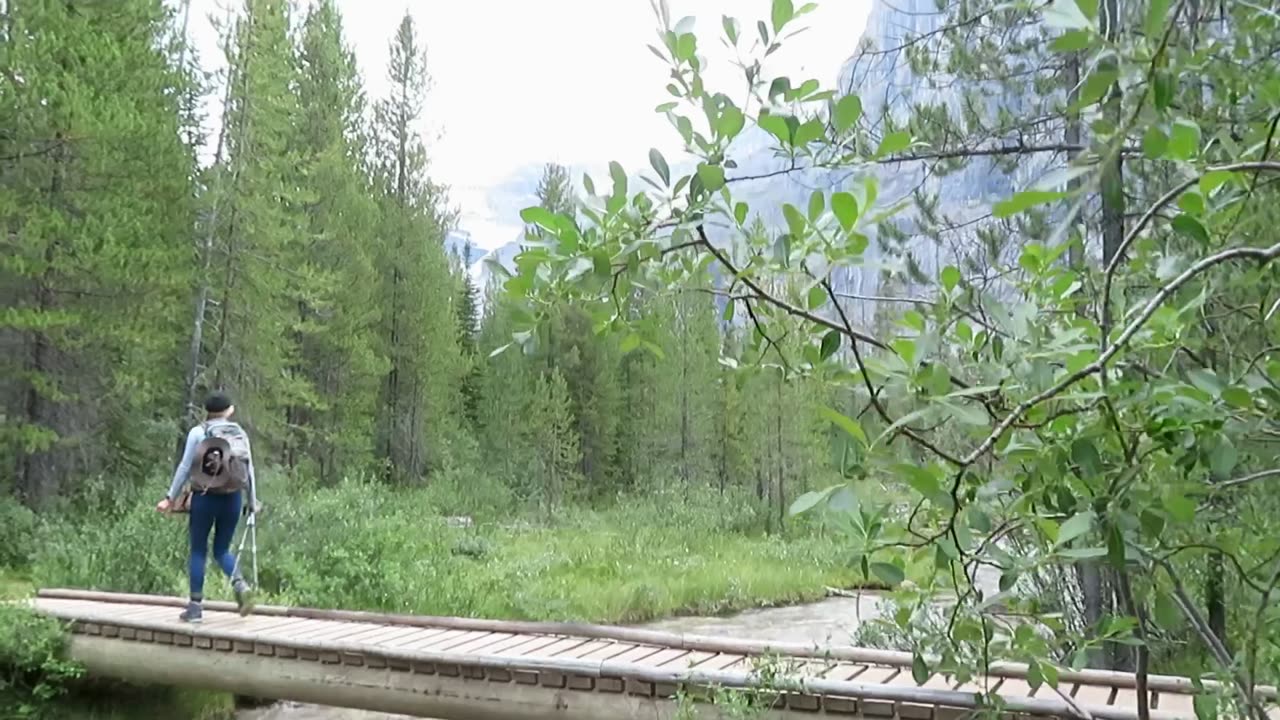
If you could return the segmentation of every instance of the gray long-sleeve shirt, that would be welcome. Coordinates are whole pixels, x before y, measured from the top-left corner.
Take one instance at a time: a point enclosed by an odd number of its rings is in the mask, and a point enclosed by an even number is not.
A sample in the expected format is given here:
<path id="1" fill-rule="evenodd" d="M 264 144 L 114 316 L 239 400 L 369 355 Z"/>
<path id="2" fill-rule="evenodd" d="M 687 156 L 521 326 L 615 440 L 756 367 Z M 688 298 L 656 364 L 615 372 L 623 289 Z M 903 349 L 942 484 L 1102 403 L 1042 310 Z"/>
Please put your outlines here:
<path id="1" fill-rule="evenodd" d="M 182 458 L 174 474 L 169 491 L 166 497 L 172 500 L 176 498 L 188 480 L 195 457 L 195 452 L 200 443 L 206 438 L 205 425 L 211 426 L 230 423 L 228 419 L 219 418 L 210 420 L 203 425 L 198 425 L 192 428 L 188 433 Z M 250 508 L 257 508 L 256 489 L 256 477 L 250 449 L 250 456 L 248 470 L 248 489 Z M 246 436 L 246 443 L 250 442 Z"/>

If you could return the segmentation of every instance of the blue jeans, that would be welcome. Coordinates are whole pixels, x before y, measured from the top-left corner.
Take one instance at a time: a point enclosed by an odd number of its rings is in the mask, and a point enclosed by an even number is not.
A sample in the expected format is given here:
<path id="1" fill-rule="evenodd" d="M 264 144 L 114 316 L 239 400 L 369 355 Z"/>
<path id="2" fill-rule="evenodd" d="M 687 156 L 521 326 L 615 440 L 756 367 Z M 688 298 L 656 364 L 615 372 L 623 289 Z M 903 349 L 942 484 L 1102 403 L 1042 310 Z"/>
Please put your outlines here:
<path id="1" fill-rule="evenodd" d="M 228 577 L 232 577 L 236 572 L 236 562 L 230 548 L 241 511 L 242 503 L 241 492 L 227 494 L 209 494 L 193 493 L 191 498 L 189 532 L 190 538 L 190 562 L 189 567 L 190 593 L 193 600 L 202 600 L 205 573 L 208 557 L 208 535 L 213 532 L 213 558 Z"/>

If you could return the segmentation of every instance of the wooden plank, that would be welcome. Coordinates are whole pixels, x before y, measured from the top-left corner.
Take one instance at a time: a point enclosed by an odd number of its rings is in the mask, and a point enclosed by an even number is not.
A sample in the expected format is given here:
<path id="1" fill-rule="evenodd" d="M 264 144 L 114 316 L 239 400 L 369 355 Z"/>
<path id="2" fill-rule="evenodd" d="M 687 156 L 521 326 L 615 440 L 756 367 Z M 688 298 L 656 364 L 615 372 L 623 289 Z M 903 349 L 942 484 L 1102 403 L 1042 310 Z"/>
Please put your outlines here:
<path id="1" fill-rule="evenodd" d="M 996 688 L 996 692 L 1003 697 L 1014 698 L 1020 698 L 1033 697 L 1036 693 L 1027 682 L 1026 680 L 1018 678 L 1004 678 Z"/>
<path id="2" fill-rule="evenodd" d="M 558 657 L 577 659 L 582 659 L 597 651 L 618 645 L 612 641 L 602 640 L 592 640 L 572 650 L 561 652 Z"/>
<path id="3" fill-rule="evenodd" d="M 395 648 L 399 648 L 403 645 L 424 640 L 438 635 L 445 631 L 437 629 L 424 629 L 401 627 L 405 632 L 370 644 L 388 649 Z"/>
<path id="4" fill-rule="evenodd" d="M 1188 717 L 1196 717 L 1194 706 L 1194 695 L 1175 693 L 1155 693 L 1153 706 L 1162 712 L 1169 712 Z"/>
<path id="5" fill-rule="evenodd" d="M 443 637 L 416 645 L 413 649 L 434 652 L 449 652 L 456 646 L 468 644 L 476 641 L 491 637 L 493 633 L 481 631 L 466 631 L 461 634 L 447 638 Z"/>
<path id="6" fill-rule="evenodd" d="M 1111 704 L 1117 707 L 1129 708 L 1136 712 L 1138 705 L 1138 692 L 1134 689 L 1121 688 L 1117 690 L 1111 700 Z"/>
<path id="7" fill-rule="evenodd" d="M 620 662 L 633 662 L 637 663 L 650 656 L 665 649 L 657 646 L 643 645 L 639 645 L 631 649 L 612 658 L 613 661 Z"/>
<path id="8" fill-rule="evenodd" d="M 1086 685 L 1078 685 L 1071 695 L 1075 701 L 1082 704 L 1104 706 L 1111 705 L 1117 689 L 1113 687 Z M 1047 694 L 1041 693 L 1043 697 L 1050 697 L 1056 695 L 1050 688 Z M 1001 690 L 1002 694 L 1005 687 L 1002 683 Z"/>
<path id="9" fill-rule="evenodd" d="M 694 650 L 680 657 L 663 664 L 662 666 L 676 668 L 687 669 L 707 660 L 714 657 L 715 653 L 703 651 Z"/>
<path id="10" fill-rule="evenodd" d="M 490 633 L 485 638 L 452 646 L 448 651 L 460 654 L 489 654 L 491 648 L 505 641 L 509 641 L 513 638 L 520 637 L 509 633 Z"/>
<path id="11" fill-rule="evenodd" d="M 642 664 L 657 667 L 676 662 L 681 658 L 686 657 L 689 653 L 689 651 L 677 648 L 666 648 L 658 652 L 643 659 Z"/>
<path id="12" fill-rule="evenodd" d="M 341 638 L 341 643 L 359 646 L 362 645 L 370 645 L 370 639 L 375 636 L 382 634 L 386 628 L 375 626 L 371 629 L 351 635 L 346 635 Z"/>
<path id="13" fill-rule="evenodd" d="M 629 643 L 621 642 L 615 642 L 609 647 L 601 648 L 588 653 L 582 656 L 581 659 L 602 660 L 612 659 L 617 657 L 636 648 L 637 646 Z"/>
<path id="14" fill-rule="evenodd" d="M 746 658 L 742 655 L 722 653 L 712 658 L 699 663 L 694 667 L 698 670 L 718 670 L 723 669 L 740 662 Z"/>
<path id="15" fill-rule="evenodd" d="M 445 642 L 463 635 L 470 634 L 466 630 L 446 630 L 445 631 L 428 635 L 409 642 L 404 642 L 397 645 L 398 647 L 408 650 L 420 650 L 430 646 Z"/>
<path id="16" fill-rule="evenodd" d="M 900 668 L 880 666 L 868 666 L 865 670 L 857 675 L 852 681 L 869 685 L 899 684 L 903 675 Z M 909 674 L 905 675 L 907 682 L 913 682 Z"/>
<path id="17" fill-rule="evenodd" d="M 376 630 L 381 629 L 381 626 L 368 624 L 351 623 L 339 625 L 330 631 L 319 633 L 307 639 L 314 641 L 333 642 L 345 642 L 346 638 L 370 632 L 372 630 Z"/>
<path id="18" fill-rule="evenodd" d="M 491 655 L 500 653 L 505 650 L 530 641 L 532 637 L 524 635 L 514 634 L 496 642 L 477 648 L 473 648 L 473 651 Z"/>
<path id="19" fill-rule="evenodd" d="M 836 681 L 854 681 L 861 682 L 860 676 L 868 670 L 870 666 L 857 664 L 839 663 L 833 667 L 821 676 L 824 679 Z"/>
<path id="20" fill-rule="evenodd" d="M 557 636 L 528 636 L 525 641 L 494 652 L 493 654 L 501 656 L 521 656 L 542 647 L 558 642 L 561 638 Z"/>
<path id="21" fill-rule="evenodd" d="M 381 630 L 375 633 L 362 637 L 360 641 L 362 644 L 375 645 L 385 640 L 405 634 L 407 629 L 402 626 L 384 626 Z"/>
<path id="22" fill-rule="evenodd" d="M 573 637 L 561 639 L 554 643 L 522 654 L 521 657 L 553 657 L 562 652 L 576 648 L 590 642 L 588 638 Z"/>

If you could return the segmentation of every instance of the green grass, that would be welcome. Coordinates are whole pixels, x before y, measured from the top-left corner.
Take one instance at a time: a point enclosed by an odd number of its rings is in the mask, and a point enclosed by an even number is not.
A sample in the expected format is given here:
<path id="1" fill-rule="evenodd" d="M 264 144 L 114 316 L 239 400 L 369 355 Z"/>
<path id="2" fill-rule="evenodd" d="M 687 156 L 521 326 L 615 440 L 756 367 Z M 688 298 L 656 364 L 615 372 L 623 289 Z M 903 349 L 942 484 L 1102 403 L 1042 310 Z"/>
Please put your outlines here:
<path id="1" fill-rule="evenodd" d="M 524 514 L 457 496 L 466 489 L 389 490 L 381 485 L 354 482 L 331 488 L 286 487 L 278 481 L 260 520 L 261 601 L 296 605 L 494 618 L 633 623 L 679 614 L 711 614 L 819 599 L 828 587 L 870 586 L 847 562 L 847 546 L 841 537 L 798 526 L 785 535 L 763 533 L 760 511 L 751 497 L 692 491 L 624 500 L 602 509 L 567 508 L 550 513 Z M 96 520 L 46 530 L 35 554 L 32 577 L 38 586 L 66 586 L 180 595 L 185 592 L 185 521 L 156 515 L 146 503 L 122 504 L 117 511 L 81 514 Z M 478 523 L 472 528 L 450 528 L 443 519 L 461 505 L 473 508 Z M 226 598 L 228 585 L 211 567 L 206 594 Z"/>
<path id="2" fill-rule="evenodd" d="M 34 587 L 29 578 L 24 574 L 12 569 L 0 568 L 0 601 L 18 599 L 28 597 L 34 594 Z"/>
<path id="3" fill-rule="evenodd" d="M 72 689 L 73 693 L 48 712 L 48 717 L 58 720 L 136 720 L 140 718 L 163 718 L 167 720 L 233 720 L 235 713 L 235 701 L 232 695 L 220 692 L 154 687 L 142 687 L 117 683 L 90 683 Z"/>

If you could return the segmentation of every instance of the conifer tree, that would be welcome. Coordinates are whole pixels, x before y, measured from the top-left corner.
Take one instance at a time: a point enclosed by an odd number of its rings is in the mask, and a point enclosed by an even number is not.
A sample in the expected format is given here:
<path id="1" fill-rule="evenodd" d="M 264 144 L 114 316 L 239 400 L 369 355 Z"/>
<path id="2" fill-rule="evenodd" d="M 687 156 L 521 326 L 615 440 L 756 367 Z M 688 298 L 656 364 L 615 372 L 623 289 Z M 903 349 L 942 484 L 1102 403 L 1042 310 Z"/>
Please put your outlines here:
<path id="1" fill-rule="evenodd" d="M 382 239 L 377 266 L 381 277 L 382 343 L 389 366 L 382 393 L 378 450 L 389 478 L 420 479 L 432 465 L 441 461 L 447 450 L 445 438 L 456 428 L 460 406 L 460 383 L 466 367 L 458 345 L 452 293 L 454 285 L 442 244 L 454 218 L 447 206 L 446 189 L 427 175 L 427 149 L 415 126 L 422 116 L 429 80 L 425 55 L 412 16 L 406 12 L 391 43 L 388 73 L 392 93 L 377 104 L 374 121 Z"/>
<path id="2" fill-rule="evenodd" d="M 188 251 L 193 220 L 194 129 L 185 103 L 195 88 L 170 11 L 161 0 L 122 0 L 108 4 L 83 2 L 20 2 L 7 4 L 0 36 L 0 249 L 0 438 L 0 476 L 13 479 L 16 494 L 32 506 L 45 505 L 65 483 L 87 472 L 134 476 L 127 462 L 155 449 L 144 432 L 146 419 L 178 383 L 177 339 L 182 330 L 172 308 L 182 305 L 193 270 Z"/>
<path id="3" fill-rule="evenodd" d="M 376 403 L 385 363 L 377 351 L 378 312 L 373 249 L 376 243 L 376 206 L 367 173 L 363 93 L 354 57 L 343 38 L 342 20 L 332 0 L 323 0 L 310 9 L 303 24 L 297 57 L 297 95 L 306 112 L 298 115 L 291 145 L 298 160 L 296 179 L 305 236 L 300 243 L 297 271 L 301 277 L 293 330 L 299 352 L 290 375 L 305 383 L 303 399 L 287 408 L 290 440 L 285 459 L 291 466 L 305 459 L 325 479 L 371 460 Z"/>

